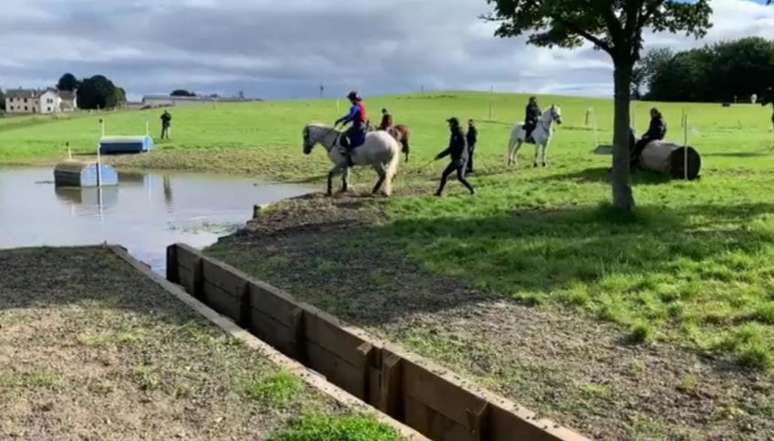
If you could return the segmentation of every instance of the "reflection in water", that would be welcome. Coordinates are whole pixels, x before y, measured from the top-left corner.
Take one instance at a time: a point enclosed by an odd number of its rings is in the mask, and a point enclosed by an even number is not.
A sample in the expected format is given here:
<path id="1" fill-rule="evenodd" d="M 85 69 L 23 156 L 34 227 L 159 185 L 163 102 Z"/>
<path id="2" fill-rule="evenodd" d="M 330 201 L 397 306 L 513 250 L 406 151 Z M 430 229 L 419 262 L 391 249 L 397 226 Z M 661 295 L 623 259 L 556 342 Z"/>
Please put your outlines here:
<path id="1" fill-rule="evenodd" d="M 68 187 L 54 187 L 55 194 L 61 200 L 59 201 L 90 207 L 102 207 L 102 208 L 115 206 L 118 202 L 118 197 L 119 191 L 117 186 L 103 187 L 78 188 Z"/>
<path id="2" fill-rule="evenodd" d="M 230 233 L 251 217 L 253 205 L 272 202 L 306 193 L 308 189 L 300 186 L 269 184 L 255 185 L 253 180 L 226 176 L 191 174 L 119 174 L 119 186 L 97 189 L 55 188 L 50 182 L 53 170 L 45 168 L 0 168 L 0 248 L 49 245 L 54 246 L 99 244 L 105 242 L 124 245 L 134 255 L 148 263 L 157 270 L 163 270 L 166 246 L 175 242 L 184 242 L 196 247 L 205 247 L 215 242 L 219 236 Z"/>

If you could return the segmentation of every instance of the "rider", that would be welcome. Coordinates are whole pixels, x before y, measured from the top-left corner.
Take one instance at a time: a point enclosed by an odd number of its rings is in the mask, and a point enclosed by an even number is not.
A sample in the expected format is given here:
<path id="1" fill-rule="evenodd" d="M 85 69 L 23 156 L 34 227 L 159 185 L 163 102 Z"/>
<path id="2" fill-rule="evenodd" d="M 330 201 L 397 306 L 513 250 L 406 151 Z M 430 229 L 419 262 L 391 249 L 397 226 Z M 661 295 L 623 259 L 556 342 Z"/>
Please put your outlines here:
<path id="1" fill-rule="evenodd" d="M 658 109 L 654 107 L 650 110 L 651 120 L 648 130 L 634 146 L 631 156 L 630 166 L 634 167 L 638 164 L 641 154 L 645 147 L 651 142 L 655 140 L 663 140 L 667 132 L 667 127 L 662 115 Z"/>
<path id="2" fill-rule="evenodd" d="M 351 152 L 357 147 L 363 144 L 365 141 L 367 130 L 367 120 L 368 122 L 367 112 L 362 97 L 355 91 L 351 91 L 347 97 L 352 104 L 352 106 L 349 113 L 336 121 L 334 126 L 351 123 L 351 125 L 347 130 L 342 138 L 341 142 L 346 151 L 350 166 L 352 165 Z"/>
<path id="3" fill-rule="evenodd" d="M 533 96 L 529 98 L 529 103 L 526 108 L 525 123 L 524 122 L 525 136 L 525 140 L 530 143 L 530 138 L 533 132 L 537 125 L 542 113 L 538 105 L 536 97 Z"/>
<path id="4" fill-rule="evenodd" d="M 386 108 L 382 108 L 382 118 L 381 123 L 379 127 L 379 130 L 387 130 L 392 127 L 393 127 L 393 118 L 392 116 Z"/>

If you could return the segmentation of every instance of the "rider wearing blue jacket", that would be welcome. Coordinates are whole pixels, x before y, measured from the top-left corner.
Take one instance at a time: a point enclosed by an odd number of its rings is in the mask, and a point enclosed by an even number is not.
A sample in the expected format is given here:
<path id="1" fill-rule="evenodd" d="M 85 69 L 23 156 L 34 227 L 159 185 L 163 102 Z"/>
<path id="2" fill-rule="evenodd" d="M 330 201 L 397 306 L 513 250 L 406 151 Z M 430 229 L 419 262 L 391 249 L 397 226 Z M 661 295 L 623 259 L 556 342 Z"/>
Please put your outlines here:
<path id="1" fill-rule="evenodd" d="M 346 132 L 348 144 L 344 144 L 346 149 L 351 150 L 360 145 L 365 141 L 365 137 L 367 130 L 367 124 L 368 118 L 364 102 L 357 92 L 353 91 L 348 94 L 348 98 L 352 104 L 352 106 L 348 114 L 340 118 L 336 121 L 335 125 L 352 123 Z"/>

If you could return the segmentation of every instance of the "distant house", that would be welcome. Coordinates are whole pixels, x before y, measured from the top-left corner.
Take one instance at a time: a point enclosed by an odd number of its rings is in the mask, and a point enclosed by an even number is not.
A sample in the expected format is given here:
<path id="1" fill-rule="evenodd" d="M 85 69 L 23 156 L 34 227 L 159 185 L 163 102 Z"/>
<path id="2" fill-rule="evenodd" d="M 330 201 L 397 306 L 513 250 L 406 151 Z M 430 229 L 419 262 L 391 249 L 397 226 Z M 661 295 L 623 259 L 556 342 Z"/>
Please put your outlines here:
<path id="1" fill-rule="evenodd" d="M 14 114 L 48 114 L 74 111 L 77 107 L 77 100 L 75 92 L 61 92 L 54 88 L 40 89 L 21 89 L 15 89 L 7 90 L 5 104 L 6 112 Z"/>
<path id="2" fill-rule="evenodd" d="M 73 91 L 59 91 L 59 95 L 61 99 L 61 107 L 60 105 L 61 112 L 72 112 L 78 109 L 77 102 L 77 90 Z"/>

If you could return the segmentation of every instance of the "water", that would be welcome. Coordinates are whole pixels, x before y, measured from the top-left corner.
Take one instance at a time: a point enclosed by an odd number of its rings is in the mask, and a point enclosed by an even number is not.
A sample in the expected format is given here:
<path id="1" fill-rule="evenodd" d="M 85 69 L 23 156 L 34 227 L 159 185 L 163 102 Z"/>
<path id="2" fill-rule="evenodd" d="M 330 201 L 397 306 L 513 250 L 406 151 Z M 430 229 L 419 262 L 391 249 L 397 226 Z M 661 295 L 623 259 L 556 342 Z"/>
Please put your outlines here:
<path id="1" fill-rule="evenodd" d="M 105 243 L 124 245 L 132 255 L 149 264 L 155 271 L 164 271 L 166 247 L 174 242 L 182 242 L 198 248 L 206 247 L 216 242 L 219 237 L 232 233 L 252 217 L 253 205 L 273 202 L 307 193 L 310 189 L 296 185 L 260 183 L 251 179 L 217 175 L 185 173 L 168 173 L 120 174 L 118 187 L 84 189 L 56 188 L 53 184 L 53 170 L 49 168 L 0 168 L 0 249 L 22 247 L 91 245 Z"/>

